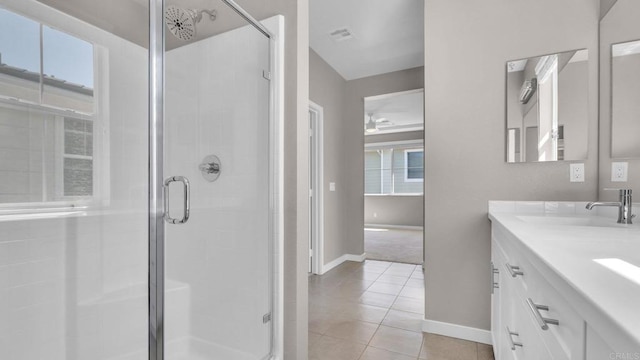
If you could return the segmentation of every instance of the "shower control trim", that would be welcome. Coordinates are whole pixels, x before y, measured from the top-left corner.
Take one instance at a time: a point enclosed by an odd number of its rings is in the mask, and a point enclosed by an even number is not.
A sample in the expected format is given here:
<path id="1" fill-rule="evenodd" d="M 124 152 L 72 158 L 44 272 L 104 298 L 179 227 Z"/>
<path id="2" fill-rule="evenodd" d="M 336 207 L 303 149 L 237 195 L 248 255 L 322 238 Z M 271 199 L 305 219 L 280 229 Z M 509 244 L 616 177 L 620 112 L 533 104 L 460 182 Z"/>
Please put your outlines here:
<path id="1" fill-rule="evenodd" d="M 174 176 L 167 178 L 164 182 L 164 219 L 167 223 L 174 224 L 183 224 L 187 222 L 189 218 L 190 212 L 190 185 L 189 181 L 186 177 L 180 176 Z M 184 200 L 183 217 L 180 219 L 172 218 L 170 214 L 170 184 L 173 182 L 180 182 L 183 184 L 184 192 Z"/>
<path id="2" fill-rule="evenodd" d="M 209 155 L 204 158 L 202 162 L 198 167 L 201 172 L 204 179 L 210 182 L 217 180 L 220 175 L 221 171 L 221 164 L 220 160 L 217 156 L 213 155 Z"/>

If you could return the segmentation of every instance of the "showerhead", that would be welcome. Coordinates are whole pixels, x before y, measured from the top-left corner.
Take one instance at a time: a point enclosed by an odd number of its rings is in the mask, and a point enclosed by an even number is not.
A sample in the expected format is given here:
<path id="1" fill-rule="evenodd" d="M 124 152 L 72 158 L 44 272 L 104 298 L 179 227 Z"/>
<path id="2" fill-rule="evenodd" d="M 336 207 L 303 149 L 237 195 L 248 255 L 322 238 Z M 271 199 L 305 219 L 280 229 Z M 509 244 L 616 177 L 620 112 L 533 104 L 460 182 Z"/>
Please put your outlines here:
<path id="1" fill-rule="evenodd" d="M 181 40 L 186 41 L 190 40 L 196 36 L 196 24 L 202 20 L 203 13 L 208 14 L 211 21 L 215 21 L 217 14 L 215 10 L 207 10 L 185 9 L 174 6 L 168 6 L 165 11 L 165 23 L 170 32 L 176 37 Z"/>

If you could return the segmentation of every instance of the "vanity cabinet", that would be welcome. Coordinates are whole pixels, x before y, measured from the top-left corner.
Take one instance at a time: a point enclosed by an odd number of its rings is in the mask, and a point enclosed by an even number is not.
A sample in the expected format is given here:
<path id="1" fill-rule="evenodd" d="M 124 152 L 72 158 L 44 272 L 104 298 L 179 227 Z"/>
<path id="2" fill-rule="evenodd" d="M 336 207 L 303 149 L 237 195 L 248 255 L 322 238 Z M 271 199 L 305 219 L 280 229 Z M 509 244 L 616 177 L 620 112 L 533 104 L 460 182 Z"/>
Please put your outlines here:
<path id="1" fill-rule="evenodd" d="M 508 247 L 501 246 L 495 236 L 492 236 L 492 279 L 494 279 L 492 301 L 492 334 L 496 359 L 501 360 L 554 359 L 575 359 L 564 355 L 565 351 L 559 350 L 557 346 L 546 346 L 543 338 L 543 334 L 527 302 L 537 285 L 531 283 L 534 277 L 528 274 L 532 270 L 530 266 L 521 261 L 521 257 Z M 550 349 L 555 349 L 557 353 L 552 353 Z"/>
<path id="2" fill-rule="evenodd" d="M 532 254 L 528 254 L 527 249 L 516 241 L 509 239 L 504 230 L 499 227 L 494 226 L 492 230 L 492 333 L 497 360 L 551 359 L 570 360 L 585 359 L 585 321 L 562 294 L 563 289 L 554 286 L 546 280 L 545 269 L 537 268 L 531 260 Z"/>
<path id="3" fill-rule="evenodd" d="M 491 220 L 491 327 L 495 358 L 499 360 L 541 360 L 545 359 L 572 360 L 640 359 L 640 254 L 640 226 L 633 224 L 618 225 L 611 214 L 584 215 L 579 212 L 586 207 L 581 203 L 525 203 L 491 202 L 489 216 Z M 557 209 L 570 209 L 559 214 Z"/>

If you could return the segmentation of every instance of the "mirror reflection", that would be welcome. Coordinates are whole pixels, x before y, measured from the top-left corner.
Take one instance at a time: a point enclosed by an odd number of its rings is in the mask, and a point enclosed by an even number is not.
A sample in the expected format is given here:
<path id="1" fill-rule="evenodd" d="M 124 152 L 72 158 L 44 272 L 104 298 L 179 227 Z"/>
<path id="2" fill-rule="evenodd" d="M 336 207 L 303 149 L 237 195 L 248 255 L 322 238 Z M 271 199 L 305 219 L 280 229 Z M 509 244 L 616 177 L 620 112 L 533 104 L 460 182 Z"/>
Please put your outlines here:
<path id="1" fill-rule="evenodd" d="M 506 104 L 506 159 L 508 163 L 557 161 L 566 160 L 581 160 L 587 158 L 588 124 L 588 50 L 582 49 L 506 62 Z"/>
<path id="2" fill-rule="evenodd" d="M 616 44 L 612 45 L 612 85 L 612 158 L 635 158 L 640 157 L 640 144 L 637 140 L 637 136 L 640 132 L 640 40 Z"/>

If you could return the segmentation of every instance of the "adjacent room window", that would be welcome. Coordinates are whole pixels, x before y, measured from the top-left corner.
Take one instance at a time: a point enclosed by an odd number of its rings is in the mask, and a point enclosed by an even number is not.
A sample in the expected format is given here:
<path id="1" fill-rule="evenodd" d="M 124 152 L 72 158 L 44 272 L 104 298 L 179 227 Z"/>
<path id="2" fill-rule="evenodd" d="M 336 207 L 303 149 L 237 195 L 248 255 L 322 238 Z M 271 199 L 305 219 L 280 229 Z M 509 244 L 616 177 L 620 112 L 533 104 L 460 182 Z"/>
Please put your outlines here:
<path id="1" fill-rule="evenodd" d="M 424 173 L 423 164 L 423 149 L 414 149 L 410 150 L 404 150 L 405 160 L 404 164 L 405 168 L 405 174 L 404 181 L 409 182 L 422 182 Z"/>
<path id="2" fill-rule="evenodd" d="M 380 194 L 423 194 L 424 166 L 424 152 L 422 144 L 415 142 L 416 143 L 388 145 L 367 144 L 365 151 L 365 194 L 371 195 Z"/>
<path id="3" fill-rule="evenodd" d="M 93 44 L 33 20 L 4 9 L 0 9 L 0 179 L 0 204 L 38 203 L 60 201 L 76 201 L 95 197 L 97 172 L 94 145 L 98 143 L 96 127 L 94 84 L 97 80 L 94 69 L 96 62 Z"/>

